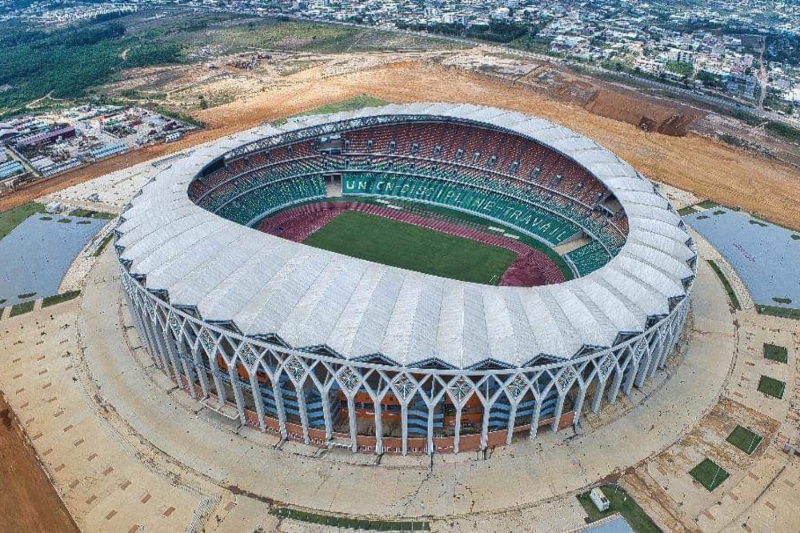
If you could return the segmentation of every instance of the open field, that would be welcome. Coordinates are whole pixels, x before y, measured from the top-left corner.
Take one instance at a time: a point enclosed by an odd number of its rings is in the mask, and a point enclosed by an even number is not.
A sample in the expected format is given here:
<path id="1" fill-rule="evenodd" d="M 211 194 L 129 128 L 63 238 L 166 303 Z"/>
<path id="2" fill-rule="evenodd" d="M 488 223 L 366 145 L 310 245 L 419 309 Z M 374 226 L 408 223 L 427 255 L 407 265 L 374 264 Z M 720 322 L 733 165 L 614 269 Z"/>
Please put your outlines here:
<path id="1" fill-rule="evenodd" d="M 467 239 L 355 211 L 346 211 L 305 240 L 305 244 L 359 258 L 405 269 L 471 282 L 487 284 L 497 284 L 504 273 L 517 257 L 513 252 Z"/>
<path id="2" fill-rule="evenodd" d="M 618 154 L 648 177 L 730 206 L 739 206 L 760 216 L 794 229 L 800 229 L 800 173 L 795 168 L 751 152 L 730 147 L 691 132 L 681 137 L 644 132 L 635 125 L 597 115 L 583 108 L 553 101 L 532 88 L 443 66 L 421 53 L 334 56 L 280 79 L 280 83 L 264 86 L 257 73 L 235 80 L 243 94 L 227 104 L 193 112 L 193 116 L 206 124 L 207 128 L 172 144 L 147 148 L 57 177 L 0 200 L 0 211 L 27 200 L 107 173 L 113 170 L 202 143 L 233 132 L 349 98 L 365 95 L 392 102 L 435 101 L 467 102 L 501 107 L 544 117 L 584 134 Z M 339 65 L 333 73 L 329 72 L 328 65 Z M 204 91 L 214 90 L 212 82 Z"/>

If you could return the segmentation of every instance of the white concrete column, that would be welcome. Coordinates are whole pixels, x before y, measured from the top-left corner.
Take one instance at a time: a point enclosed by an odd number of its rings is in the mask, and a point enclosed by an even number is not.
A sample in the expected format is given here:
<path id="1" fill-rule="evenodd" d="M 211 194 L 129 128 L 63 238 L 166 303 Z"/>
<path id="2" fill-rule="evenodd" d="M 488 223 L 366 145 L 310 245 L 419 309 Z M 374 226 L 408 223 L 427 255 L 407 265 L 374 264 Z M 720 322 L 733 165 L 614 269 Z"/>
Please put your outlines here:
<path id="1" fill-rule="evenodd" d="M 279 431 L 282 438 L 286 439 L 288 436 L 286 425 L 286 418 L 284 405 L 282 391 L 279 385 L 279 375 L 275 374 L 274 378 L 270 378 L 272 388 L 279 422 Z"/>
<path id="2" fill-rule="evenodd" d="M 321 394 L 322 401 L 326 440 L 332 440 L 333 426 L 330 399 L 330 389 L 323 387 Z"/>
<path id="3" fill-rule="evenodd" d="M 650 367 L 648 371 L 648 375 L 650 378 L 654 377 L 659 367 L 659 363 L 663 352 L 665 348 L 663 336 L 659 336 L 656 342 L 656 346 L 651 357 Z"/>
<path id="4" fill-rule="evenodd" d="M 649 369 L 651 365 L 651 358 L 652 356 L 649 347 L 648 347 L 645 354 L 642 358 L 639 365 L 639 369 L 634 382 L 634 385 L 638 388 L 642 387 L 643 384 L 648 375 Z"/>
<path id="5" fill-rule="evenodd" d="M 536 439 L 541 412 L 542 402 L 546 395 L 540 398 L 536 398 L 536 401 L 534 411 L 531 422 L 530 435 L 529 437 L 531 440 Z"/>
<path id="6" fill-rule="evenodd" d="M 491 407 L 483 404 L 481 404 L 483 408 L 481 423 L 480 450 L 486 449 L 488 441 L 488 428 L 490 415 L 491 411 Z"/>
<path id="7" fill-rule="evenodd" d="M 304 443 L 309 445 L 309 436 L 308 429 L 309 427 L 304 389 L 303 385 L 299 384 L 294 386 L 301 422 Z"/>
<path id="8" fill-rule="evenodd" d="M 357 425 L 355 407 L 355 403 L 354 398 L 348 396 L 347 398 L 348 408 L 349 424 L 351 443 L 351 448 L 353 453 L 357 453 Z"/>
<path id="9" fill-rule="evenodd" d="M 168 372 L 165 368 L 164 362 L 162 360 L 158 351 L 158 347 L 153 338 L 149 325 L 151 324 L 149 316 L 145 313 L 145 321 L 140 318 L 141 330 L 143 334 L 143 339 L 148 346 L 151 358 L 156 366 L 163 372 Z"/>
<path id="10" fill-rule="evenodd" d="M 427 434 L 428 454 L 432 456 L 435 450 L 434 443 L 434 419 L 436 406 L 437 402 L 436 403 L 433 399 L 431 404 L 426 404 L 428 408 L 427 430 Z"/>
<path id="11" fill-rule="evenodd" d="M 375 454 L 382 454 L 383 452 L 382 408 L 380 400 L 376 400 L 374 404 L 375 433 L 376 442 L 375 449 Z"/>
<path id="12" fill-rule="evenodd" d="M 629 371 L 623 387 L 623 391 L 626 396 L 629 396 L 630 394 L 639 370 L 639 363 L 637 363 L 632 354 L 631 361 L 628 366 L 632 365 Z"/>
<path id="13" fill-rule="evenodd" d="M 263 403 L 263 399 L 261 393 L 260 385 L 257 378 L 258 367 L 251 372 L 248 372 L 251 389 L 254 402 L 259 423 L 259 427 L 262 432 L 266 432 L 266 427 L 264 419 L 265 417 L 265 411 Z"/>
<path id="14" fill-rule="evenodd" d="M 588 387 L 588 384 L 585 384 L 582 388 L 579 383 L 579 391 L 578 395 L 576 399 L 574 411 L 575 413 L 573 421 L 573 426 L 577 426 L 580 422 L 580 418 Z"/>
<path id="15" fill-rule="evenodd" d="M 154 355 L 161 363 L 156 365 L 169 377 L 172 378 L 171 371 L 160 343 L 158 340 L 158 335 L 155 333 L 152 321 L 148 314 L 147 319 L 144 323 L 146 328 L 149 333 L 154 349 Z"/>
<path id="16" fill-rule="evenodd" d="M 456 420 L 455 424 L 454 447 L 454 453 L 459 453 L 460 438 L 461 420 L 462 412 L 462 408 L 459 404 L 456 407 Z"/>
<path id="17" fill-rule="evenodd" d="M 227 400 L 223 382 L 222 381 L 218 374 L 219 370 L 216 359 L 216 352 L 218 347 L 213 350 L 212 354 L 208 354 L 208 359 L 211 367 L 211 371 L 217 393 L 219 406 L 221 407 L 225 405 Z"/>
<path id="18" fill-rule="evenodd" d="M 246 425 L 245 406 L 237 371 L 235 363 L 228 366 L 228 374 L 233 392 L 236 405 L 241 424 Z"/>
<path id="19" fill-rule="evenodd" d="M 405 403 L 401 405 L 401 452 L 404 457 L 407 453 L 408 443 L 408 408 Z"/>
<path id="20" fill-rule="evenodd" d="M 596 387 L 592 402 L 592 412 L 596 414 L 599 412 L 605 388 L 607 382 L 607 378 L 602 380 L 598 379 L 597 387 Z"/>
<path id="21" fill-rule="evenodd" d="M 506 444 L 510 445 L 512 441 L 514 426 L 515 428 L 516 412 L 518 407 L 517 403 L 511 403 L 511 407 L 509 415 L 509 420 L 507 426 L 507 431 Z"/>
<path id="22" fill-rule="evenodd" d="M 554 418 L 550 425 L 552 432 L 557 432 L 561 416 L 562 416 L 563 408 L 568 390 L 564 392 L 559 392 L 559 396 L 557 401 L 556 408 L 554 414 Z"/>
<path id="23" fill-rule="evenodd" d="M 609 403 L 614 404 L 621 385 L 624 372 L 622 369 L 615 369 L 614 376 L 611 386 L 608 391 L 608 399 Z"/>
<path id="24" fill-rule="evenodd" d="M 195 366 L 202 391 L 205 398 L 209 397 L 210 391 L 207 374 L 207 371 L 204 364 L 200 361 L 199 346 L 199 341 L 195 343 L 195 344 L 192 350 L 192 356 Z"/>
<path id="25" fill-rule="evenodd" d="M 160 329 L 159 334 L 159 339 L 165 352 L 167 358 L 172 367 L 175 382 L 176 382 L 180 388 L 182 385 L 180 378 L 181 373 L 178 367 L 178 363 L 176 360 L 175 355 L 171 349 L 170 344 L 170 336 L 169 327 L 166 321 L 162 324 L 160 319 L 158 323 Z"/>

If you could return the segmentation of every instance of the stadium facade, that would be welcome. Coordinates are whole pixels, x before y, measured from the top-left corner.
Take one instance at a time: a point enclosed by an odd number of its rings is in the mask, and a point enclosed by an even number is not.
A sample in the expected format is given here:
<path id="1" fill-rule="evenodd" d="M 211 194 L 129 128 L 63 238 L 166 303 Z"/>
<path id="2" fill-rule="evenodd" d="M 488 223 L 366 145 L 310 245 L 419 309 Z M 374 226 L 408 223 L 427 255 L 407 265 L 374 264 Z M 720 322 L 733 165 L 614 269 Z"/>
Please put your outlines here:
<path id="1" fill-rule="evenodd" d="M 664 366 L 679 338 L 689 310 L 689 296 L 696 272 L 696 248 L 680 217 L 652 184 L 619 158 L 590 140 L 551 122 L 505 110 L 457 104 L 411 104 L 292 119 L 279 126 L 264 126 L 217 142 L 173 163 L 142 189 L 122 214 L 114 236 L 122 283 L 135 325 L 155 363 L 180 386 L 205 405 L 254 428 L 310 444 L 379 453 L 426 453 L 477 450 L 510 443 L 516 434 L 534 438 L 542 427 L 555 431 L 578 423 L 583 410 L 598 410 L 642 384 Z M 501 287 L 463 282 L 377 264 L 308 246 L 252 229 L 266 216 L 334 196 L 441 206 L 479 216 L 505 231 L 527 235 L 564 254 L 575 279 L 537 287 Z"/>

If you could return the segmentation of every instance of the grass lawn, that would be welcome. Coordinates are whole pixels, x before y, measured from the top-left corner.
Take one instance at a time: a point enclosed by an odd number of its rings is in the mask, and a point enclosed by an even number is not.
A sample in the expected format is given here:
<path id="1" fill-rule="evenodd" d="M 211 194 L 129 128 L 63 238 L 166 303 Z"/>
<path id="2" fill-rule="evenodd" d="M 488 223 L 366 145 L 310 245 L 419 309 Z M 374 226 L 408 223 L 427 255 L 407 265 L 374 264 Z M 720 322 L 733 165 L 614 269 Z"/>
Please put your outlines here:
<path id="1" fill-rule="evenodd" d="M 106 235 L 100 243 L 97 248 L 93 254 L 94 257 L 98 257 L 102 253 L 106 247 L 112 240 L 114 236 L 114 232 L 112 231 Z"/>
<path id="2" fill-rule="evenodd" d="M 762 441 L 762 437 L 748 429 L 738 425 L 737 426 L 726 439 L 727 442 L 735 446 L 749 455 L 755 450 Z"/>
<path id="3" fill-rule="evenodd" d="M 610 502 L 610 506 L 608 510 L 604 512 L 598 511 L 589 497 L 589 492 L 577 495 L 577 497 L 587 514 L 591 522 L 605 518 L 615 513 L 621 514 L 636 533 L 661 533 L 661 529 L 652 521 L 634 499 L 629 496 L 623 489 L 617 489 L 611 486 L 605 486 L 600 488 Z"/>
<path id="4" fill-rule="evenodd" d="M 513 252 L 467 239 L 356 211 L 346 211 L 304 241 L 308 245 L 383 264 L 459 280 L 487 284 L 497 284 L 502 275 L 517 257 Z"/>
<path id="5" fill-rule="evenodd" d="M 758 391 L 770 396 L 780 399 L 782 399 L 785 389 L 785 382 L 766 376 L 762 375 L 758 385 Z"/>
<path id="6" fill-rule="evenodd" d="M 54 305 L 76 298 L 80 294 L 80 290 L 76 290 L 74 291 L 70 291 L 60 294 L 47 297 L 43 298 L 42 308 L 48 307 Z"/>
<path id="7" fill-rule="evenodd" d="M 690 471 L 689 474 L 709 491 L 712 491 L 721 484 L 729 477 L 730 474 L 706 457 L 705 459 Z"/>
<path id="8" fill-rule="evenodd" d="M 306 512 L 287 508 L 273 508 L 269 513 L 275 516 L 278 516 L 308 523 L 333 526 L 339 528 L 363 530 L 388 531 L 430 531 L 429 523 L 425 521 L 395 521 L 362 519 L 332 516 Z"/>
<path id="9" fill-rule="evenodd" d="M 318 107 L 292 116 L 288 118 L 337 113 L 337 112 L 352 111 L 368 107 L 380 107 L 389 104 L 390 102 L 366 95 L 359 95 L 354 97 Z M 287 122 L 287 117 L 273 121 L 273 125 L 279 126 Z"/>
<path id="10" fill-rule="evenodd" d="M 69 212 L 69 216 L 88 218 L 93 218 L 109 220 L 115 218 L 116 215 L 109 213 L 90 210 L 82 209 L 78 208 L 73 210 Z"/>
<path id="11" fill-rule="evenodd" d="M 0 240 L 6 236 L 18 225 L 33 214 L 45 212 L 45 206 L 35 202 L 30 202 L 7 211 L 0 213 Z"/>
<path id="12" fill-rule="evenodd" d="M 766 359 L 786 364 L 788 360 L 788 351 L 786 347 L 779 346 L 767 343 L 763 344 L 764 356 Z"/>
<path id="13" fill-rule="evenodd" d="M 12 317 L 16 316 L 32 311 L 34 307 L 35 301 L 26 302 L 14 305 L 11 310 L 9 316 Z"/>
<path id="14" fill-rule="evenodd" d="M 502 225 L 487 220 L 479 216 L 437 205 L 422 205 L 418 203 L 405 201 L 393 198 L 390 203 L 408 208 L 421 209 L 433 213 L 437 213 L 456 220 L 466 222 L 480 226 L 482 230 L 486 231 L 489 226 L 497 227 Z M 543 253 L 560 269 L 565 280 L 572 280 L 575 276 L 563 257 L 554 250 L 541 242 L 520 232 L 513 228 L 508 228 L 503 226 L 508 232 L 516 235 L 519 237 L 518 241 L 534 249 Z M 362 198 L 358 201 L 371 201 L 367 198 Z"/>
<path id="15" fill-rule="evenodd" d="M 774 306 L 758 305 L 757 309 L 760 314 L 800 320 L 800 309 L 789 308 Z"/>
<path id="16" fill-rule="evenodd" d="M 708 262 L 722 283 L 729 298 L 733 306 L 737 310 L 741 310 L 741 306 L 737 296 L 730 283 L 725 275 L 715 261 L 709 260 Z"/>

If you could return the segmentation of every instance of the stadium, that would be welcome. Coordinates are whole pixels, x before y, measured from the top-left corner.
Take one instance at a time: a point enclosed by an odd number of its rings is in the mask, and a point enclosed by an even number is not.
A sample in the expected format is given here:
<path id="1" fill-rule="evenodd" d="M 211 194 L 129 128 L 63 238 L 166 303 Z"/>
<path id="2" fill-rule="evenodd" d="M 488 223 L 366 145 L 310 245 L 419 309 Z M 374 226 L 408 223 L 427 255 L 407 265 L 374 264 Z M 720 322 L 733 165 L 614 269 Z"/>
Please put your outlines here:
<path id="1" fill-rule="evenodd" d="M 696 273 L 696 248 L 680 217 L 649 180 L 597 143 L 548 121 L 505 110 L 461 104 L 392 105 L 330 115 L 298 117 L 223 139 L 171 164 L 137 194 L 120 217 L 114 238 L 127 303 L 137 329 L 156 365 L 197 401 L 240 423 L 311 445 L 347 447 L 354 452 L 426 454 L 482 450 L 578 424 L 582 411 L 598 411 L 663 369 L 681 334 Z"/>

